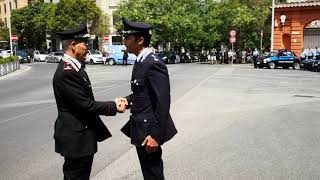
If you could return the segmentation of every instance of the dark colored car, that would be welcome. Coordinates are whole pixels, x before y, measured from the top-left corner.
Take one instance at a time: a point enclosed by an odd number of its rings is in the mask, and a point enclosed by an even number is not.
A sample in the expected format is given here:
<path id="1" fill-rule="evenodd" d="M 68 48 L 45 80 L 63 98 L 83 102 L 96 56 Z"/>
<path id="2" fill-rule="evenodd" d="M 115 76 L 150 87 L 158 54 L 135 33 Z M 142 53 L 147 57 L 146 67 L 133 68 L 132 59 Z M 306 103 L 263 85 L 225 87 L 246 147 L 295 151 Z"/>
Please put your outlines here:
<path id="1" fill-rule="evenodd" d="M 313 65 L 313 71 L 318 72 L 320 71 L 320 60 L 315 60 L 314 65 L 313 63 L 314 67 Z"/>
<path id="2" fill-rule="evenodd" d="M 176 52 L 172 51 L 166 52 L 168 51 L 163 51 L 157 54 L 158 58 L 162 60 L 167 64 L 172 64 L 179 63 L 180 61 L 180 57 Z"/>
<path id="3" fill-rule="evenodd" d="M 308 60 L 303 60 L 301 63 L 301 68 L 302 70 L 306 70 L 318 72 L 320 71 L 320 60 L 312 59 L 306 59 Z"/>
<path id="4" fill-rule="evenodd" d="M 266 67 L 273 69 L 279 67 L 281 67 L 285 69 L 289 69 L 289 67 L 293 67 L 295 69 L 300 69 L 300 61 L 298 57 L 296 56 L 294 52 L 287 50 L 280 50 L 277 52 L 272 52 L 266 56 L 260 57 L 257 60 L 257 67 L 261 68 Z"/>
<path id="5" fill-rule="evenodd" d="M 27 52 L 23 50 L 19 50 L 17 51 L 16 52 L 16 56 L 20 57 L 19 58 L 19 60 L 22 64 L 23 62 L 30 63 L 31 61 L 30 55 L 29 57 L 27 53 Z"/>
<path id="6" fill-rule="evenodd" d="M 183 63 L 188 63 L 197 62 L 199 61 L 199 57 L 197 53 L 193 52 L 189 53 L 191 52 L 186 52 L 188 53 L 183 53 L 181 56 L 180 62 Z"/>

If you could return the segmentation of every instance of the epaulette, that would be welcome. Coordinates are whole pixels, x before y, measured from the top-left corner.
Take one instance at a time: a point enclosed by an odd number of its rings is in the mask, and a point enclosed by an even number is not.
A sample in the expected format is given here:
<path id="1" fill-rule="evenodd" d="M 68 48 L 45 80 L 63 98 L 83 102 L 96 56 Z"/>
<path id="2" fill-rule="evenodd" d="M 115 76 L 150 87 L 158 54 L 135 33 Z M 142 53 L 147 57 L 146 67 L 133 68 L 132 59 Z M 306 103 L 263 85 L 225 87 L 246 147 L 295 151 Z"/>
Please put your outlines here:
<path id="1" fill-rule="evenodd" d="M 72 65 L 70 63 L 66 61 L 64 61 L 64 71 L 69 71 L 73 69 Z"/>
<path id="2" fill-rule="evenodd" d="M 64 70 L 67 71 L 74 70 L 78 72 L 79 70 L 79 69 L 70 59 L 63 57 L 62 60 L 64 63 Z"/>
<path id="3" fill-rule="evenodd" d="M 152 56 L 154 61 L 159 61 L 159 60 L 153 53 Z"/>

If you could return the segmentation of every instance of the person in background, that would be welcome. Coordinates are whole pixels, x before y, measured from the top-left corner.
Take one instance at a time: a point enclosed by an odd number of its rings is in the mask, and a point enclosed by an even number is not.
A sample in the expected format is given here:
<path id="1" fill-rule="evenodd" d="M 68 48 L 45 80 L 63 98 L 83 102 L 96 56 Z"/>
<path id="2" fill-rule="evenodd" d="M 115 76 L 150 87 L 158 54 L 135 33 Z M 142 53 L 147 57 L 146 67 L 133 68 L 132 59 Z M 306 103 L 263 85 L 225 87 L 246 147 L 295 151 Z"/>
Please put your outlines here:
<path id="1" fill-rule="evenodd" d="M 126 66 L 127 66 L 128 55 L 129 57 L 127 50 L 125 49 L 121 50 L 123 51 L 123 65 Z"/>
<path id="2" fill-rule="evenodd" d="M 107 60 L 106 62 L 107 58 L 107 53 L 104 49 L 102 52 L 102 60 L 104 65 L 107 65 Z"/>
<path id="3" fill-rule="evenodd" d="M 301 52 L 300 59 L 302 63 L 306 58 L 306 55 L 304 49 L 302 47 Z"/>

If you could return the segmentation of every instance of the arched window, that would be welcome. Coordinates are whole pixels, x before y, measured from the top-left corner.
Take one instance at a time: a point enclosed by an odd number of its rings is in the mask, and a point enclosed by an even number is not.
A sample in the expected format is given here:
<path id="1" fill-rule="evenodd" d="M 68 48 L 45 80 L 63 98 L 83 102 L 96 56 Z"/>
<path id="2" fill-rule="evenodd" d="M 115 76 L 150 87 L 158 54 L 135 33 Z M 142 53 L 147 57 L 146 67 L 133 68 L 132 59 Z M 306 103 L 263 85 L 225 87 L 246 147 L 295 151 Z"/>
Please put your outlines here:
<path id="1" fill-rule="evenodd" d="M 314 21 L 313 21 L 308 24 L 307 24 L 305 28 L 308 29 L 316 28 L 320 28 L 320 20 L 316 20 Z"/>
<path id="2" fill-rule="evenodd" d="M 312 21 L 305 26 L 304 33 L 304 41 L 303 45 L 305 49 L 308 48 L 312 49 L 316 47 L 319 47 L 320 43 L 320 20 L 315 20 L 313 21 Z"/>

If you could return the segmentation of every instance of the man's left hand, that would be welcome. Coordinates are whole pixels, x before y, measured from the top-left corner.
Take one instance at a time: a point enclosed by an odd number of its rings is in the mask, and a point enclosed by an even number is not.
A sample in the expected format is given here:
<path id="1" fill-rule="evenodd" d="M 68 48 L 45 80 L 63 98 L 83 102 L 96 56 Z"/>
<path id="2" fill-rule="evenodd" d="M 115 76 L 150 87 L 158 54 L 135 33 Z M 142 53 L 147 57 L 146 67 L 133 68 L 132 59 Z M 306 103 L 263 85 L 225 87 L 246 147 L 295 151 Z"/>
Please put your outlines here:
<path id="1" fill-rule="evenodd" d="M 149 135 L 145 138 L 145 139 L 141 145 L 144 146 L 146 146 L 146 151 L 149 153 L 155 152 L 159 146 L 158 142 Z"/>

